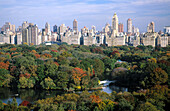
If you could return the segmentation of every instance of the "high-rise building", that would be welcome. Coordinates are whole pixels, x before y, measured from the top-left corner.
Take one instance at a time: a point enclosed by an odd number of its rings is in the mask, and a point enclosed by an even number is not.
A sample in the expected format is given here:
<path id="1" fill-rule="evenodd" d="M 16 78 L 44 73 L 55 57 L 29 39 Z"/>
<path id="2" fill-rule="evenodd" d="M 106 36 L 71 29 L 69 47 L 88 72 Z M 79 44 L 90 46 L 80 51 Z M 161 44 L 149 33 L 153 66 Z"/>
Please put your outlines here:
<path id="1" fill-rule="evenodd" d="M 116 13 L 115 13 L 112 19 L 112 37 L 114 37 L 118 35 L 118 18 Z"/>
<path id="2" fill-rule="evenodd" d="M 57 25 L 54 25 L 53 28 L 53 32 L 57 32 L 57 27 L 58 29 Z"/>
<path id="3" fill-rule="evenodd" d="M 73 24 L 73 31 L 77 33 L 78 33 L 78 23 L 76 19 L 74 19 Z"/>
<path id="4" fill-rule="evenodd" d="M 118 33 L 118 18 L 116 13 L 115 13 L 112 19 L 112 30 L 116 30 Z"/>
<path id="5" fill-rule="evenodd" d="M 132 34 L 132 20 L 129 18 L 127 21 L 127 32 L 128 34 Z"/>
<path id="6" fill-rule="evenodd" d="M 147 32 L 155 32 L 155 24 L 156 23 L 152 22 L 148 24 L 147 28 Z"/>
<path id="7" fill-rule="evenodd" d="M 64 34 L 65 31 L 66 33 L 67 26 L 66 28 L 65 24 L 63 24 L 59 27 L 59 31 L 60 35 Z"/>
<path id="8" fill-rule="evenodd" d="M 118 32 L 124 32 L 124 28 L 123 23 L 119 23 L 118 28 Z"/>
<path id="9" fill-rule="evenodd" d="M 46 34 L 50 35 L 51 34 L 50 30 L 50 26 L 47 22 L 45 25 L 45 30 Z"/>
<path id="10" fill-rule="evenodd" d="M 92 27 L 91 27 L 93 31 L 94 35 L 96 32 L 96 26 L 92 25 Z"/>
<path id="11" fill-rule="evenodd" d="M 164 29 L 164 33 L 166 34 L 170 34 L 170 26 L 165 26 Z"/>
<path id="12" fill-rule="evenodd" d="M 110 24 L 106 23 L 105 27 L 103 32 L 106 33 L 111 33 L 111 28 Z"/>
<path id="13" fill-rule="evenodd" d="M 24 23 L 23 21 L 22 28 L 23 29 L 24 29 L 28 27 L 29 25 L 29 24 L 26 20 Z"/>
<path id="14" fill-rule="evenodd" d="M 37 25 L 35 25 L 31 23 L 30 23 L 28 27 L 23 29 L 22 32 L 22 43 L 24 43 L 31 44 L 31 43 L 35 45 L 38 45 L 38 39 L 37 41 L 38 37 L 38 29 Z"/>
<path id="15" fill-rule="evenodd" d="M 22 42 L 23 44 L 26 43 L 28 44 L 28 29 L 26 28 L 24 29 L 22 29 Z"/>

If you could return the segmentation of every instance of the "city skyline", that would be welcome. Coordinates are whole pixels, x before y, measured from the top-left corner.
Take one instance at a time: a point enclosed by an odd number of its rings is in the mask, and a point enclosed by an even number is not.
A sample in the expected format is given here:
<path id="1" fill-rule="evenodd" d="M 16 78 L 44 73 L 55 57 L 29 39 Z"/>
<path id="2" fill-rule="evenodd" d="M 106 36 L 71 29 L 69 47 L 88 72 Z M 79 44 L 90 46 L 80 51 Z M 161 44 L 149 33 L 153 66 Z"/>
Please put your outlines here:
<path id="1" fill-rule="evenodd" d="M 150 1 L 142 0 L 131 0 L 127 1 L 123 0 L 122 1 L 110 0 L 96 1 L 98 0 L 86 0 L 82 1 L 78 0 L 66 0 L 62 1 L 50 0 L 39 0 L 35 1 L 31 0 L 30 1 L 20 0 L 0 0 L 0 15 L 1 13 L 0 26 L 1 26 L 6 22 L 10 22 L 16 25 L 16 28 L 21 25 L 24 21 L 26 21 L 37 24 L 40 29 L 44 28 L 47 21 L 50 25 L 51 30 L 54 25 L 60 26 L 63 22 L 66 26 L 73 27 L 72 23 L 75 18 L 78 22 L 78 28 L 79 30 L 85 26 L 89 28 L 93 25 L 97 26 L 96 27 L 100 32 L 107 22 L 111 25 L 112 17 L 116 11 L 118 16 L 119 22 L 124 24 L 124 29 L 126 32 L 127 21 L 128 17 L 132 19 L 132 25 L 139 28 L 140 32 L 146 32 L 148 23 L 152 21 L 155 23 L 155 31 L 163 30 L 163 27 L 170 25 L 170 11 L 169 13 L 170 7 L 170 0 L 154 0 Z"/>

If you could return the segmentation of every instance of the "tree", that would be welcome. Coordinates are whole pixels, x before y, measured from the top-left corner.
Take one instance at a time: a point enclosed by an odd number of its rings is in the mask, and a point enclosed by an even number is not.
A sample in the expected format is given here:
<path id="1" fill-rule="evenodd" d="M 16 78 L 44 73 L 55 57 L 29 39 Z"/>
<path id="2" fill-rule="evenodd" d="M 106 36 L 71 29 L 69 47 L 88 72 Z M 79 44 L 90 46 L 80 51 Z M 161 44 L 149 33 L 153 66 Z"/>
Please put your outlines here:
<path id="1" fill-rule="evenodd" d="M 19 80 L 18 88 L 33 88 L 35 83 L 35 80 L 32 78 L 20 77 Z"/>
<path id="2" fill-rule="evenodd" d="M 118 110 L 123 111 L 131 111 L 135 108 L 129 103 L 131 102 L 129 102 L 125 99 L 124 98 L 119 100 Z"/>
<path id="3" fill-rule="evenodd" d="M 70 65 L 74 67 L 79 67 L 80 63 L 78 59 L 77 58 L 73 58 L 70 62 Z"/>
<path id="4" fill-rule="evenodd" d="M 42 64 L 37 67 L 37 72 L 36 72 L 38 76 L 40 82 L 41 81 L 45 78 L 45 76 L 44 72 L 45 68 L 44 64 Z"/>
<path id="5" fill-rule="evenodd" d="M 0 69 L 4 69 L 8 70 L 9 66 L 9 62 L 7 61 L 6 63 L 2 62 L 0 62 Z"/>
<path id="6" fill-rule="evenodd" d="M 155 106 L 148 102 L 147 102 L 143 104 L 140 104 L 136 109 L 136 111 L 160 111 L 158 110 L 157 110 L 156 106 Z"/>
<path id="7" fill-rule="evenodd" d="M 44 81 L 43 81 L 39 84 L 41 85 L 43 89 L 48 89 L 46 90 L 51 89 L 56 89 L 56 86 L 54 82 L 53 83 L 53 78 L 52 80 L 49 76 L 48 78 L 45 78 Z"/>
<path id="8" fill-rule="evenodd" d="M 95 73 L 95 75 L 96 73 L 98 77 L 101 77 L 104 71 L 104 64 L 101 60 L 97 59 L 95 59 L 94 62 L 93 66 Z"/>
<path id="9" fill-rule="evenodd" d="M 77 67 L 72 70 L 72 75 L 74 82 L 77 86 L 79 86 L 81 81 L 82 77 L 87 76 L 86 71 L 83 71 L 83 69 L 77 68 Z"/>
<path id="10" fill-rule="evenodd" d="M 9 85 L 13 78 L 14 77 L 10 75 L 8 70 L 4 69 L 0 69 L 0 87 L 5 86 L 5 87 L 9 87 Z"/>
<path id="11" fill-rule="evenodd" d="M 69 79 L 69 76 L 67 72 L 59 72 L 61 71 L 57 72 L 57 74 L 54 81 L 56 85 L 56 86 L 58 89 L 62 89 L 67 88 L 68 83 Z"/>
<path id="12" fill-rule="evenodd" d="M 45 66 L 45 75 L 51 77 L 52 79 L 55 75 L 56 77 L 56 73 L 58 70 L 58 66 L 53 62 L 48 62 L 50 63 L 46 63 Z"/>

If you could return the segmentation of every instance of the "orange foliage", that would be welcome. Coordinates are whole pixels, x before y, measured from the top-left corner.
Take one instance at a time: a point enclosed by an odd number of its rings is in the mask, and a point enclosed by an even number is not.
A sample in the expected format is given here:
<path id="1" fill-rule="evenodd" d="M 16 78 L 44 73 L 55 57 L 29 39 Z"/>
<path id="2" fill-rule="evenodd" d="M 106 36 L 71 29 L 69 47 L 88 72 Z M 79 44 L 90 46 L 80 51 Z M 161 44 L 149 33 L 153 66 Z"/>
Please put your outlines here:
<path id="1" fill-rule="evenodd" d="M 103 100 L 98 97 L 100 96 L 92 95 L 91 95 L 90 98 L 92 99 L 92 103 L 99 103 Z"/>
<path id="2" fill-rule="evenodd" d="M 74 80 L 75 79 L 79 79 L 77 80 L 81 81 L 81 78 L 85 76 L 87 76 L 86 71 L 82 71 L 84 70 L 80 68 L 78 68 L 77 67 L 73 69 L 72 72 Z"/>
<path id="3" fill-rule="evenodd" d="M 16 54 L 18 54 L 18 52 L 14 52 L 14 54 L 12 51 L 11 55 Z"/>
<path id="4" fill-rule="evenodd" d="M 40 58 L 40 55 L 38 54 L 34 54 L 36 58 Z"/>
<path id="5" fill-rule="evenodd" d="M 11 48 L 10 51 L 16 51 L 17 48 Z"/>
<path id="6" fill-rule="evenodd" d="M 8 70 L 9 66 L 9 62 L 7 61 L 6 63 L 2 62 L 0 62 L 0 67 L 1 69 L 5 69 Z"/>
<path id="7" fill-rule="evenodd" d="M 54 62 L 58 67 L 59 65 L 57 62 Z"/>
<path id="8" fill-rule="evenodd" d="M 28 101 L 25 101 L 25 100 L 18 106 L 29 106 L 27 105 L 32 104 Z"/>
<path id="9" fill-rule="evenodd" d="M 30 51 L 33 53 L 38 53 L 34 50 Z"/>
<path id="10" fill-rule="evenodd" d="M 41 56 L 43 57 L 51 58 L 53 57 L 49 54 L 46 53 Z"/>

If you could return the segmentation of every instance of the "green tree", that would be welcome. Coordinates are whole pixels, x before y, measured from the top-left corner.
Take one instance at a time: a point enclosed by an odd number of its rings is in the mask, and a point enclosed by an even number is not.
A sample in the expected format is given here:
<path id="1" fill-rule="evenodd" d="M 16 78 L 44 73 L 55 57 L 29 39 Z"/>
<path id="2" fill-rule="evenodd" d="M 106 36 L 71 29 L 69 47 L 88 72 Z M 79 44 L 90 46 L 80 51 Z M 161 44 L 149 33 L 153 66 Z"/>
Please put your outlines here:
<path id="1" fill-rule="evenodd" d="M 77 58 L 73 58 L 70 62 L 70 65 L 74 67 L 79 67 L 80 65 L 80 63 L 78 59 Z"/>
<path id="2" fill-rule="evenodd" d="M 147 102 L 143 104 L 140 104 L 136 109 L 136 111 L 160 111 L 158 110 L 157 110 L 156 106 L 155 106 L 148 102 Z"/>
<path id="3" fill-rule="evenodd" d="M 49 76 L 48 78 L 45 78 L 44 81 L 43 81 L 39 84 L 41 85 L 43 89 L 56 89 L 56 86 L 54 82 L 53 83 L 53 78 L 52 80 Z"/>
<path id="4" fill-rule="evenodd" d="M 58 89 L 62 89 L 67 88 L 68 82 L 69 80 L 69 76 L 67 72 L 59 72 L 61 71 L 57 72 L 55 79 L 56 78 L 54 81 L 56 84 L 56 86 Z"/>
<path id="5" fill-rule="evenodd" d="M 0 69 L 0 87 L 5 86 L 6 87 L 10 87 L 10 85 L 9 85 L 11 82 L 13 78 L 14 77 L 10 75 L 8 70 L 4 69 Z"/>

